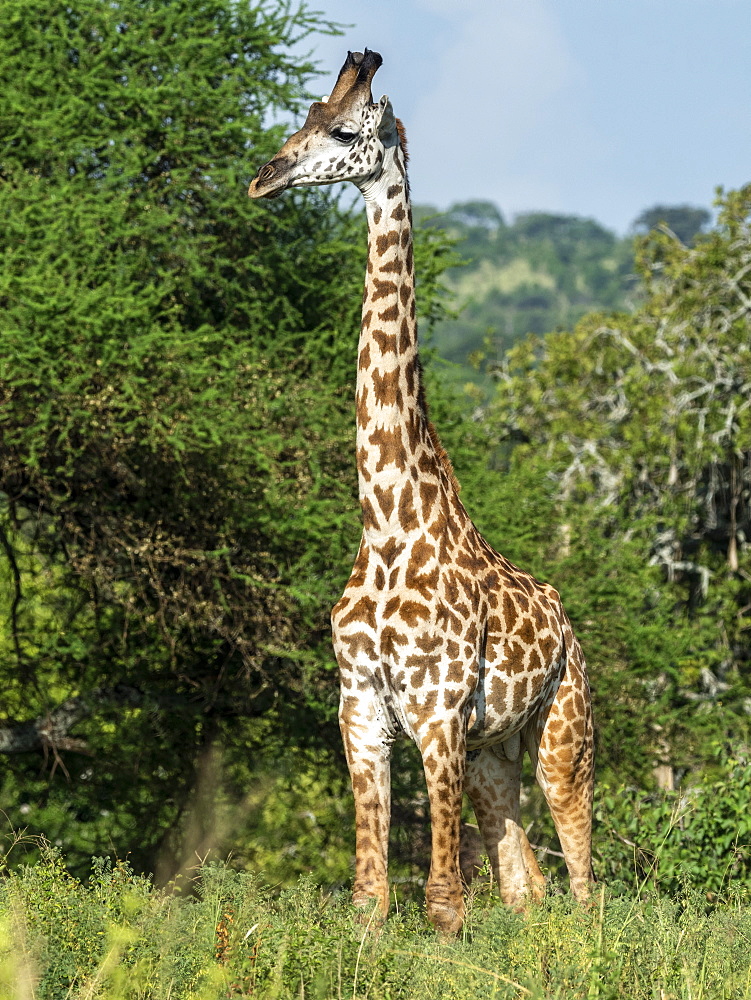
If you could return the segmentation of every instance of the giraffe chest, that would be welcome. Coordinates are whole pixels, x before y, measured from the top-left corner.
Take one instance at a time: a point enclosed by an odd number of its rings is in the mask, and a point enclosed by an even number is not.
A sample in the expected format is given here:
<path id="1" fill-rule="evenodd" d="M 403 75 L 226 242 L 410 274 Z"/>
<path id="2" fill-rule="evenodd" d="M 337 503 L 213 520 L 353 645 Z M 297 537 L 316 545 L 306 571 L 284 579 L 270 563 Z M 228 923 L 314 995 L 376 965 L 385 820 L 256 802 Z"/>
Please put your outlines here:
<path id="1" fill-rule="evenodd" d="M 383 552 L 356 567 L 344 593 L 332 612 L 332 633 L 340 672 L 342 693 L 363 699 L 374 698 L 392 734 L 402 729 L 412 737 L 424 722 L 443 713 L 467 713 L 476 681 L 487 608 L 480 583 L 467 577 L 460 579 L 437 564 L 432 546 L 418 541 L 408 559 L 398 543 L 386 542 Z"/>
<path id="2" fill-rule="evenodd" d="M 498 588 L 499 575 L 491 565 L 464 567 L 456 563 L 444 568 L 418 559 L 407 561 L 394 557 L 357 563 L 344 595 L 332 612 L 334 646 L 339 664 L 343 697 L 372 699 L 389 732 L 404 730 L 411 736 L 436 715 L 461 714 L 471 747 L 497 742 L 518 731 L 548 697 L 560 673 L 563 649 L 559 623 L 552 601 L 542 593 L 531 596 Z"/>
<path id="3" fill-rule="evenodd" d="M 408 540 L 387 535 L 381 544 L 363 544 L 343 596 L 331 613 L 335 643 L 349 642 L 353 636 L 368 637 L 373 641 L 372 656 L 397 667 L 411 657 L 423 655 L 422 663 L 434 667 L 429 671 L 433 683 L 437 683 L 436 662 L 476 665 L 479 657 L 483 626 L 488 617 L 489 607 L 482 576 L 456 565 L 456 561 L 445 564 L 441 558 L 444 545 L 423 534 Z"/>

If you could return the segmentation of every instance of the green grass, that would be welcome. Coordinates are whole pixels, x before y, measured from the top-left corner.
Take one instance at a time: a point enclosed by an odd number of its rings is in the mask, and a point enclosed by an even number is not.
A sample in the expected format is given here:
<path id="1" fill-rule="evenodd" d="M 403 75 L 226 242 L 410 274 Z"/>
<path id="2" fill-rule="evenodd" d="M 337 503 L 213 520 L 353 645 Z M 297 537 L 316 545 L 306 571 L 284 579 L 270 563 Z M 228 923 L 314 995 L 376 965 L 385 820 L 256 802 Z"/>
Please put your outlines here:
<path id="1" fill-rule="evenodd" d="M 277 894 L 257 876 L 214 865 L 196 871 L 180 890 L 162 891 L 124 865 L 95 859 L 92 876 L 85 884 L 70 876 L 58 854 L 48 850 L 40 863 L 8 873 L 0 889 L 0 998 L 205 998 L 320 998 L 386 1000 L 401 998 L 647 998 L 751 998 L 751 898 L 739 888 L 709 910 L 705 896 L 690 892 L 678 898 L 612 896 L 600 887 L 592 907 L 584 909 L 553 888 L 547 900 L 523 916 L 509 911 L 482 885 L 470 890 L 467 923 L 460 939 L 442 941 L 427 924 L 421 905 L 396 901 L 384 927 L 364 926 L 356 920 L 345 893 L 327 893 L 308 880 Z"/>

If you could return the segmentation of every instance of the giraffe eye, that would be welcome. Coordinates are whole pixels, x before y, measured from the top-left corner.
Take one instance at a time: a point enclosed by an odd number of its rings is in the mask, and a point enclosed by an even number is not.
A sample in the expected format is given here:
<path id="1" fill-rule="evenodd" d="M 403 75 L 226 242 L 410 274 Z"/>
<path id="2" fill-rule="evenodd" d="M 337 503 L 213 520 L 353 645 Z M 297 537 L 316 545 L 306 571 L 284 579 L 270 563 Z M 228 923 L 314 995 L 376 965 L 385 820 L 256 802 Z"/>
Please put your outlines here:
<path id="1" fill-rule="evenodd" d="M 349 144 L 357 137 L 358 133 L 351 130 L 345 127 L 335 127 L 331 133 L 332 137 L 343 143 Z"/>

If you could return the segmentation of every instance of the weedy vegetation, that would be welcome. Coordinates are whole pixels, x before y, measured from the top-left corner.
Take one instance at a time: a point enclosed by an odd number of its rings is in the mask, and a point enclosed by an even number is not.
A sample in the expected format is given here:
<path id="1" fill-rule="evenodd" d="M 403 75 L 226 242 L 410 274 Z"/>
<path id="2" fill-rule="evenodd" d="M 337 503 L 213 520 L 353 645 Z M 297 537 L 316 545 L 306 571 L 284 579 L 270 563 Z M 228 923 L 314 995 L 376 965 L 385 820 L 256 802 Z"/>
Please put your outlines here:
<path id="1" fill-rule="evenodd" d="M 86 882 L 71 876 L 57 851 L 45 846 L 40 862 L 7 874 L 0 895 L 0 997 L 69 998 L 287 998 L 485 998 L 745 998 L 751 996 L 751 900 L 747 889 L 732 884 L 714 904 L 688 882 L 671 898 L 660 893 L 659 886 L 619 895 L 601 885 L 590 908 L 582 908 L 554 884 L 546 900 L 522 916 L 501 905 L 486 878 L 471 887 L 466 928 L 456 940 L 441 940 L 430 927 L 419 904 L 395 898 L 391 916 L 383 926 L 357 920 L 345 893 L 325 891 L 305 877 L 292 889 L 274 892 L 259 876 L 217 864 L 197 868 L 183 883 L 160 890 L 124 863 L 96 857 Z"/>

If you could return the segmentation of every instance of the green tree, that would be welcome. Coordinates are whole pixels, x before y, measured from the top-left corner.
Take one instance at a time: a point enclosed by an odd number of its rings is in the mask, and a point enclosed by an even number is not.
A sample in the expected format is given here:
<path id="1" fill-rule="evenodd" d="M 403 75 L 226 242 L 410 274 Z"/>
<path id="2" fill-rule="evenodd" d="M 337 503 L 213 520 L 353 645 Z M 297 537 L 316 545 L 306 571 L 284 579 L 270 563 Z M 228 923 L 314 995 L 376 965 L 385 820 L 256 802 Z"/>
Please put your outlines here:
<path id="1" fill-rule="evenodd" d="M 62 842 L 75 861 L 113 847 L 146 868 L 178 847 L 179 837 L 203 810 L 196 843 L 207 833 L 219 800 L 200 798 L 211 784 L 238 789 L 253 768 L 295 751 L 301 770 L 324 751 L 337 774 L 336 685 L 327 618 L 353 560 L 359 538 L 354 464 L 352 398 L 365 245 L 363 220 L 323 193 L 297 194 L 260 208 L 245 196 L 252 173 L 277 149 L 286 126 L 267 127 L 269 118 L 292 117 L 305 106 L 312 65 L 289 50 L 312 31 L 333 29 L 303 7 L 240 0 L 81 2 L 58 8 L 33 0 L 13 0 L 0 10 L 0 157 L 2 237 L 0 376 L 0 596 L 3 608 L 0 748 L 5 752 L 4 807 L 15 825 L 29 825 Z M 438 281 L 447 242 L 436 232 L 416 250 L 426 314 L 438 314 Z"/>
<path id="2" fill-rule="evenodd" d="M 700 234 L 704 232 L 711 221 L 711 213 L 706 209 L 685 204 L 676 206 L 657 205 L 642 212 L 633 223 L 633 228 L 636 233 L 644 235 L 653 230 L 663 225 L 670 229 L 681 242 L 688 245 Z"/>
<path id="3" fill-rule="evenodd" d="M 535 466 L 558 483 L 552 536 L 558 538 L 559 557 L 553 556 L 556 576 L 590 656 L 599 701 L 603 763 L 619 763 L 634 774 L 660 760 L 684 769 L 707 758 L 710 733 L 716 740 L 744 738 L 748 731 L 749 657 L 748 635 L 751 600 L 751 432 L 751 308 L 751 191 L 747 188 L 723 198 L 718 227 L 689 248 L 663 232 L 653 231 L 639 244 L 638 264 L 644 280 L 644 305 L 632 315 L 589 315 L 574 328 L 516 345 L 498 371 L 497 395 L 488 413 L 488 425 L 513 451 L 514 463 Z"/>
<path id="4" fill-rule="evenodd" d="M 3 265 L 0 289 L 3 316 L 0 393 L 2 555 L 10 571 L 5 597 L 11 612 L 4 652 L 3 709 L 10 720 L 43 720 L 24 729 L 6 726 L 6 751 L 44 750 L 53 776 L 41 776 L 35 757 L 12 757 L 4 801 L 29 808 L 28 821 L 86 854 L 112 843 L 148 865 L 168 827 L 179 819 L 207 748 L 226 737 L 225 720 L 272 710 L 280 694 L 304 703 L 310 675 L 329 670 L 323 651 L 324 612 L 357 530 L 337 521 L 351 505 L 352 477 L 342 449 L 328 448 L 332 433 L 344 443 L 346 337 L 353 330 L 358 292 L 349 243 L 360 225 L 322 198 L 298 198 L 262 213 L 244 197 L 248 179 L 278 144 L 280 129 L 265 130 L 267 116 L 299 110 L 313 66 L 284 53 L 320 23 L 303 8 L 245 2 L 153 3 L 132 0 L 113 6 L 85 0 L 59 9 L 35 1 L 5 4 L 0 14 L 3 136 L 0 157 Z"/>

